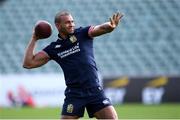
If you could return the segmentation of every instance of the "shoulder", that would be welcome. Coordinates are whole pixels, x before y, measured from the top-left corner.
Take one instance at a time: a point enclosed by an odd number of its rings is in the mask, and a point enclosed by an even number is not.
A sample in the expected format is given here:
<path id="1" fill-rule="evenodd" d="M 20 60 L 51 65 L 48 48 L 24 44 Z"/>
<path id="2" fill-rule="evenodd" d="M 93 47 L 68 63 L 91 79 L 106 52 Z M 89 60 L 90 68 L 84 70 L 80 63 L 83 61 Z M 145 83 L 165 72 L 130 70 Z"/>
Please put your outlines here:
<path id="1" fill-rule="evenodd" d="M 61 47 L 62 46 L 58 44 L 58 41 L 54 42 L 52 42 L 43 49 L 44 52 L 48 54 L 48 55 L 51 59 L 55 59 L 54 58 L 56 55 L 57 49 Z"/>
<path id="2" fill-rule="evenodd" d="M 91 26 L 87 26 L 85 27 L 80 27 L 75 29 L 75 33 L 79 33 L 86 32 L 88 33 L 88 31 Z"/>
<path id="3" fill-rule="evenodd" d="M 53 42 L 52 42 L 48 45 L 46 46 L 49 47 L 54 47 L 58 44 L 58 40 Z"/>
<path id="4" fill-rule="evenodd" d="M 55 49 L 57 47 L 58 43 L 57 41 L 53 42 L 52 42 L 43 49 L 43 50 L 47 52 L 48 51 Z"/>
<path id="5" fill-rule="evenodd" d="M 92 38 L 89 34 L 89 32 L 92 26 L 88 26 L 84 27 L 80 27 L 76 29 L 75 30 L 75 34 L 78 35 L 78 34 L 84 36 L 85 38 L 92 39 Z"/>

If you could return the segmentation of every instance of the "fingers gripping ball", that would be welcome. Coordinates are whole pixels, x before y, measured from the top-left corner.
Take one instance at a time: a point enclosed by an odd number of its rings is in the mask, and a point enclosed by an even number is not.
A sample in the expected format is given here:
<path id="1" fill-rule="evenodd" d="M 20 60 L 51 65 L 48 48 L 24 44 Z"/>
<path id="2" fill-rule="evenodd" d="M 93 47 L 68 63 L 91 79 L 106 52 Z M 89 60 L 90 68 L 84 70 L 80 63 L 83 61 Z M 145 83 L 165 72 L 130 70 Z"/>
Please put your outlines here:
<path id="1" fill-rule="evenodd" d="M 52 33 L 52 27 L 50 23 L 44 20 L 40 20 L 36 23 L 35 28 L 35 35 L 40 39 L 44 39 L 50 37 Z"/>

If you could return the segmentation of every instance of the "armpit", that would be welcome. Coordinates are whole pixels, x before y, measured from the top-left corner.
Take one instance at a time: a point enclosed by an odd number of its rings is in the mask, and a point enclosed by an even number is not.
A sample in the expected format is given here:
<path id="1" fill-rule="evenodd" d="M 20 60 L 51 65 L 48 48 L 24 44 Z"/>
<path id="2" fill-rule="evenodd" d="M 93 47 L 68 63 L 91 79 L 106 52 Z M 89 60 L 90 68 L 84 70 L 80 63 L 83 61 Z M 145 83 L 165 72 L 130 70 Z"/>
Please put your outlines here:
<path id="1" fill-rule="evenodd" d="M 48 53 L 46 53 L 46 52 L 42 50 L 42 51 L 39 52 L 39 54 L 45 56 L 50 59 L 50 55 L 49 57 Z"/>

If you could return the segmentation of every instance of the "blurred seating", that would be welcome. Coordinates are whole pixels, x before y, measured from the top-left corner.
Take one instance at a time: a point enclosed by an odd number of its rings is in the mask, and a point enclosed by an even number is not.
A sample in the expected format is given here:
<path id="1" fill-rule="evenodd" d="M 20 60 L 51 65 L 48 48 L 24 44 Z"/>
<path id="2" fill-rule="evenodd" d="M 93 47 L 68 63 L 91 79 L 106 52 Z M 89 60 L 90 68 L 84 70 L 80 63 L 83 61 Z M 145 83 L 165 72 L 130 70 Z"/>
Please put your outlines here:
<path id="1" fill-rule="evenodd" d="M 0 62 L 0 74 L 23 73 L 35 73 L 40 72 L 44 73 L 51 72 L 62 72 L 54 62 L 50 62 L 46 65 L 40 68 L 32 70 L 27 70 L 22 68 L 22 61 L 25 48 L 30 38 L 33 27 L 37 20 L 42 19 L 48 20 L 52 25 L 54 20 L 53 20 L 56 13 L 60 10 L 67 10 L 71 11 L 75 19 L 77 26 L 96 25 L 108 20 L 108 18 L 115 12 L 119 10 L 125 13 L 124 17 L 118 28 L 110 34 L 98 37 L 94 43 L 95 51 L 95 55 L 98 67 L 103 76 L 114 76 L 118 75 L 137 76 L 179 75 L 180 67 L 180 33 L 179 35 L 180 27 L 180 18 L 179 14 L 180 8 L 180 4 L 179 0 L 106 0 L 108 1 L 100 0 L 59 0 L 16 0 L 6 0 L 0 7 L 0 45 L 1 43 L 0 52 L 1 57 Z M 39 42 L 37 49 L 40 50 L 52 41 L 56 40 L 57 31 L 55 31 L 55 26 L 53 25 L 54 31 L 53 35 L 47 40 Z"/>

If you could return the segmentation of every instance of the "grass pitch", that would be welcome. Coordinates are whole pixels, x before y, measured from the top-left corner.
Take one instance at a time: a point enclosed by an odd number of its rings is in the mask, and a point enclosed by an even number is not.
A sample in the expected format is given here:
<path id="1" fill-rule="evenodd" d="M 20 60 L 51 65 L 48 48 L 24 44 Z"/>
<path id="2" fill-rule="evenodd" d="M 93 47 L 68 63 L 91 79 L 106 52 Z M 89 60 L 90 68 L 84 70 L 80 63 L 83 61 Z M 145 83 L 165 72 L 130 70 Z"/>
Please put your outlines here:
<path id="1" fill-rule="evenodd" d="M 180 119 L 180 104 L 170 104 L 152 105 L 133 104 L 125 104 L 121 105 L 116 105 L 115 108 L 118 114 L 119 119 Z M 0 119 L 59 119 L 60 115 L 60 108 L 30 108 L 24 107 L 22 108 L 0 108 Z M 85 115 L 83 118 L 84 119 L 88 119 L 88 116 L 86 112 Z"/>

